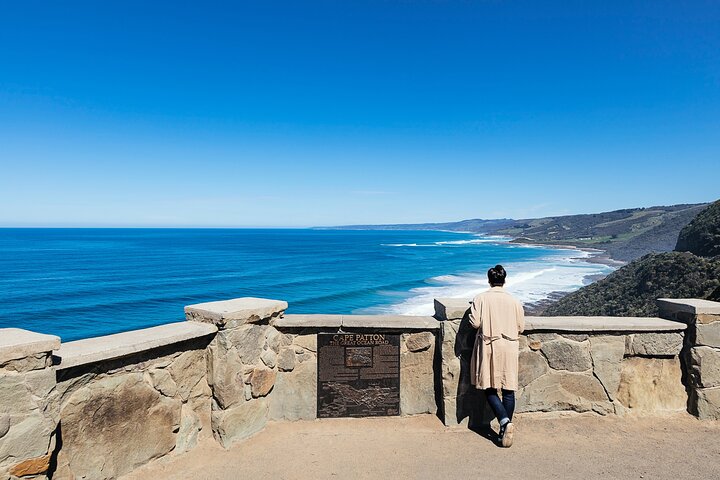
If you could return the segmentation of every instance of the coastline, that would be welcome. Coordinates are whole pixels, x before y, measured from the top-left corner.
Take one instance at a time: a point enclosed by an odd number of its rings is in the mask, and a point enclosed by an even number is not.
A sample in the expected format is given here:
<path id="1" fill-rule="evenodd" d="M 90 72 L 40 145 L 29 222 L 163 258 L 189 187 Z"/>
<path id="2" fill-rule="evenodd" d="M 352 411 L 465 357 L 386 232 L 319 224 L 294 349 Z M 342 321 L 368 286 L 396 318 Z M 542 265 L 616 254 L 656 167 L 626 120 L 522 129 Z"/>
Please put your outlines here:
<path id="1" fill-rule="evenodd" d="M 612 258 L 606 250 L 596 248 L 564 244 L 539 243 L 536 241 L 527 241 L 530 240 L 519 236 L 519 238 L 514 238 L 508 242 L 510 243 L 535 246 L 540 247 L 546 247 L 558 249 L 566 249 L 583 251 L 592 254 L 584 260 L 591 263 L 601 264 L 617 268 L 621 267 L 627 264 L 626 262 Z"/>
<path id="2" fill-rule="evenodd" d="M 595 248 L 564 244 L 537 243 L 525 238 L 515 238 L 510 237 L 507 243 L 523 245 L 534 247 L 549 248 L 563 250 L 581 251 L 590 254 L 586 257 L 579 257 L 583 262 L 608 266 L 615 270 L 627 264 L 627 262 L 614 259 L 604 250 Z M 584 285 L 573 291 L 562 291 L 558 290 L 552 291 L 546 294 L 545 298 L 535 301 L 523 303 L 526 314 L 539 316 L 548 307 L 564 297 L 607 276 L 600 274 L 591 274 L 584 277 Z M 474 234 L 482 237 L 485 234 Z"/>
<path id="3" fill-rule="evenodd" d="M 605 277 L 624 263 L 611 258 L 604 250 L 568 245 L 560 245 L 525 242 L 516 242 L 514 237 L 470 232 L 435 230 L 444 232 L 471 236 L 472 239 L 437 243 L 442 244 L 469 244 L 484 243 L 524 249 L 535 249 L 548 252 L 533 260 L 517 262 L 517 258 L 512 255 L 507 259 L 500 251 L 500 256 L 497 260 L 515 270 L 512 281 L 508 282 L 508 288 L 512 290 L 530 311 L 538 311 L 562 297 L 598 280 Z M 487 283 L 483 269 L 475 269 L 470 272 L 456 272 L 452 270 L 445 274 L 429 278 L 426 285 L 408 290 L 402 300 L 391 304 L 359 309 L 359 313 L 388 313 L 404 315 L 424 315 L 429 313 L 426 304 L 432 304 L 432 297 L 469 298 L 486 289 Z"/>
<path id="4" fill-rule="evenodd" d="M 577 291 L 582 288 L 606 277 L 607 275 L 592 274 L 584 276 L 585 285 L 573 291 L 553 291 L 547 294 L 546 298 L 533 302 L 528 302 L 523 304 L 526 315 L 541 316 L 544 310 L 564 297 Z M 523 242 L 514 242 L 518 243 L 562 249 L 577 250 L 591 254 L 587 257 L 581 259 L 587 263 L 604 265 L 613 268 L 615 271 L 628 263 L 611 258 L 606 251 L 600 249 L 585 247 L 580 247 L 568 245 L 535 244 Z"/>

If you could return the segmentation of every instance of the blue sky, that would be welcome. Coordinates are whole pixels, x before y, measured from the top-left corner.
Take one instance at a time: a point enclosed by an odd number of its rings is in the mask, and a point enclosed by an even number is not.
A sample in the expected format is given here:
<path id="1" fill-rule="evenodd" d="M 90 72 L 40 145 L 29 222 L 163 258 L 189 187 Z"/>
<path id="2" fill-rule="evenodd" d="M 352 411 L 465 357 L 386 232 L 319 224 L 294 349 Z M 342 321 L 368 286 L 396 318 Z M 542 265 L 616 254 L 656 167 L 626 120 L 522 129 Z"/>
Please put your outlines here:
<path id="1" fill-rule="evenodd" d="M 720 2 L 635 2 L 375 1 L 341 2 L 2 2 L 0 10 L 0 226 L 292 226 L 439 221 L 597 212 L 628 207 L 711 201 L 720 198 Z"/>

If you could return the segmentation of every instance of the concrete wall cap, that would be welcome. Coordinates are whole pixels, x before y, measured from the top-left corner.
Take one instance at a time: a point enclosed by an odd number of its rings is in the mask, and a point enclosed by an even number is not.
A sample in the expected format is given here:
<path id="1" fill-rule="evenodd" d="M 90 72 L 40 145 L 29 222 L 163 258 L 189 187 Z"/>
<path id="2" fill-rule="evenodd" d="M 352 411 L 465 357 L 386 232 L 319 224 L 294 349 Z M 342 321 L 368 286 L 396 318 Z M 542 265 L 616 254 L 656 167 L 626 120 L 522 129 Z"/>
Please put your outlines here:
<path id="1" fill-rule="evenodd" d="M 660 298 L 657 301 L 657 305 L 661 308 L 666 308 L 671 310 L 680 311 L 696 314 L 711 314 L 720 315 L 720 302 L 716 302 L 702 299 L 682 299 Z"/>
<path id="2" fill-rule="evenodd" d="M 324 314 L 287 314 L 282 317 L 277 318 L 270 322 L 272 325 L 279 328 L 299 328 L 314 327 L 337 328 L 342 327 L 342 315 Z"/>
<path id="3" fill-rule="evenodd" d="M 133 354 L 176 343 L 213 334 L 218 331 L 217 327 L 211 324 L 192 322 L 178 322 L 154 327 L 64 343 L 55 354 L 61 359 L 57 369 L 63 369 L 118 358 Z"/>
<path id="4" fill-rule="evenodd" d="M 649 331 L 684 331 L 687 327 L 684 323 L 652 317 L 615 317 L 603 316 L 591 317 L 587 316 L 543 317 L 535 317 L 529 316 L 525 319 L 526 331 L 543 330 L 573 332 L 590 332 L 609 331 L 626 332 Z"/>
<path id="5" fill-rule="evenodd" d="M 404 330 L 434 330 L 439 329 L 440 323 L 431 316 L 379 315 L 314 315 L 288 314 L 283 317 L 275 319 L 272 323 L 275 327 L 282 328 L 370 328 Z"/>
<path id="6" fill-rule="evenodd" d="M 423 330 L 430 329 L 434 330 L 440 328 L 440 323 L 434 318 L 430 316 L 383 315 L 344 315 L 342 326 L 350 328 L 383 328 L 403 330 Z"/>
<path id="7" fill-rule="evenodd" d="M 438 320 L 442 321 L 460 319 L 463 317 L 470 307 L 471 299 L 463 298 L 436 298 L 434 302 L 435 313 L 434 317 Z"/>
<path id="8" fill-rule="evenodd" d="M 18 328 L 0 328 L 0 363 L 6 363 L 7 361 L 21 359 L 33 355 L 46 352 L 50 352 L 59 348 L 61 344 L 59 337 L 51 335 L 42 334 Z"/>
<path id="9" fill-rule="evenodd" d="M 189 305 L 184 307 L 186 318 L 193 321 L 205 321 L 222 325 L 230 321 L 237 320 L 245 320 L 253 317 L 257 317 L 261 319 L 270 317 L 287 309 L 288 305 L 285 301 L 248 297 L 240 298 Z"/>

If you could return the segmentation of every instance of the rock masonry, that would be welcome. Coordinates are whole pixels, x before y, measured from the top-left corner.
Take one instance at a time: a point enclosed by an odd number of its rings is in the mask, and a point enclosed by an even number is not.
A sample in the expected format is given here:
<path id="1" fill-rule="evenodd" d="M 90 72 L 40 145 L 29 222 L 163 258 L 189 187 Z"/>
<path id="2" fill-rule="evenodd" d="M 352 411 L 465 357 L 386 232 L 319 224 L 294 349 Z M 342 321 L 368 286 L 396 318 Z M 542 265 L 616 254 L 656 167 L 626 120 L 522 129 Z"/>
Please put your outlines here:
<path id="1" fill-rule="evenodd" d="M 686 408 L 687 394 L 683 385 L 680 355 L 684 338 L 681 331 L 644 332 L 638 333 L 612 332 L 547 332 L 532 330 L 520 337 L 519 354 L 519 390 L 516 394 L 518 412 L 536 412 L 567 411 L 623 414 L 629 409 L 640 411 L 680 411 Z M 466 304 L 436 301 L 436 315 L 441 321 L 442 355 L 441 362 L 443 419 L 446 425 L 468 424 L 473 427 L 487 425 L 494 417 L 486 403 L 483 394 L 470 384 L 470 360 L 476 333 L 469 323 Z"/>
<path id="2" fill-rule="evenodd" d="M 207 381 L 206 347 L 209 339 L 205 338 L 182 344 L 156 355 L 146 353 L 58 371 L 58 384 L 53 394 L 54 400 L 60 407 L 60 422 L 58 432 L 62 443 L 56 458 L 57 464 L 53 479 L 112 479 L 129 472 L 146 463 L 169 453 L 180 454 L 194 447 L 203 430 L 208 431 L 210 426 L 210 388 Z"/>
<path id="3" fill-rule="evenodd" d="M 720 303 L 703 300 L 691 299 L 659 299 L 658 304 L 661 316 L 688 324 L 688 328 L 683 348 L 682 357 L 689 383 L 690 395 L 688 409 L 700 419 L 720 420 Z"/>
<path id="4" fill-rule="evenodd" d="M 52 365 L 52 351 L 60 347 L 60 338 L 52 336 L 37 334 L 17 329 L 3 329 L 3 336 L 0 340 L 0 479 L 30 478 L 46 478 L 53 452 L 57 444 L 57 427 L 59 420 L 58 404 L 51 398 L 55 385 L 55 371 Z"/>

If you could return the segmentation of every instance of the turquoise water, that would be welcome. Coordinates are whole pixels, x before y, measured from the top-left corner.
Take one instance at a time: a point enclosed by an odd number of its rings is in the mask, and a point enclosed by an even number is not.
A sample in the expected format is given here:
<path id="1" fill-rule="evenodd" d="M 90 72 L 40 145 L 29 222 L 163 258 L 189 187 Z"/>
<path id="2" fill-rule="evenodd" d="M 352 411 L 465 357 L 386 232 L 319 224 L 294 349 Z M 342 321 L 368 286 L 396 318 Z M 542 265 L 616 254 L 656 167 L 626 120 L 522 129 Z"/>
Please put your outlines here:
<path id="1" fill-rule="evenodd" d="M 244 296 L 253 296 L 288 300 L 290 313 L 376 313 L 431 314 L 433 296 L 470 297 L 486 287 L 485 270 L 497 263 L 503 263 L 509 271 L 508 287 L 525 301 L 541 299 L 551 291 L 575 289 L 582 285 L 585 275 L 608 272 L 609 268 L 582 262 L 582 252 L 518 246 L 506 243 L 505 239 L 480 237 L 471 234 L 423 231 L 348 231 L 284 229 L 0 229 L 0 327 L 17 327 L 60 336 L 65 341 L 108 334 L 183 320 L 183 305 Z"/>

